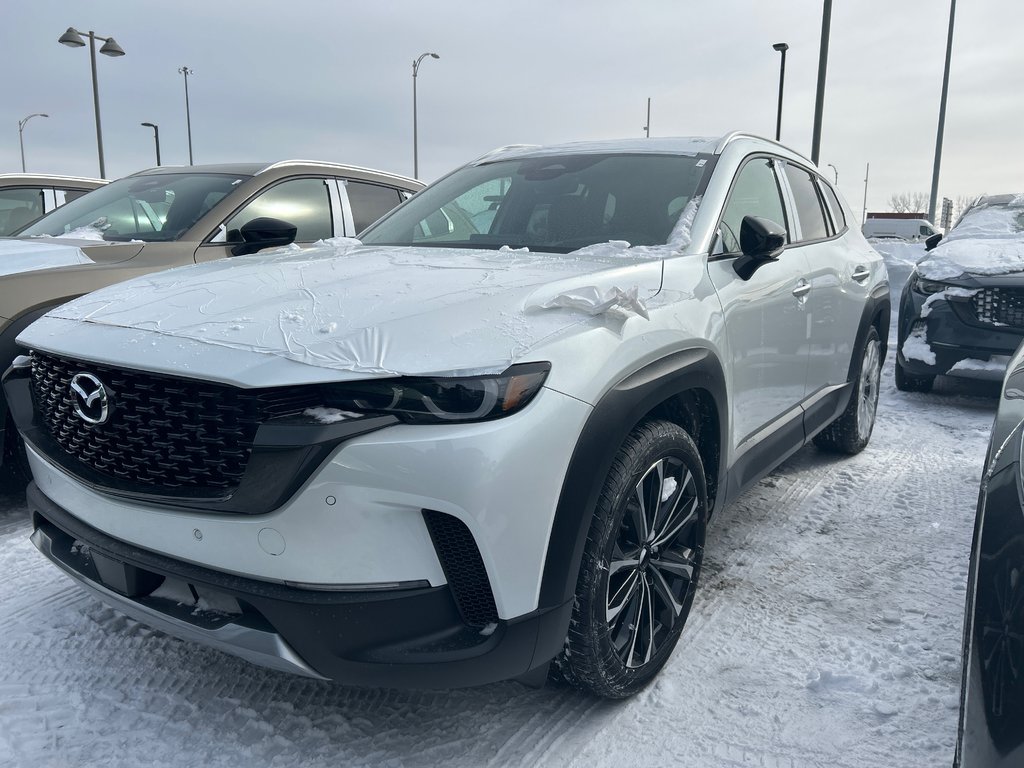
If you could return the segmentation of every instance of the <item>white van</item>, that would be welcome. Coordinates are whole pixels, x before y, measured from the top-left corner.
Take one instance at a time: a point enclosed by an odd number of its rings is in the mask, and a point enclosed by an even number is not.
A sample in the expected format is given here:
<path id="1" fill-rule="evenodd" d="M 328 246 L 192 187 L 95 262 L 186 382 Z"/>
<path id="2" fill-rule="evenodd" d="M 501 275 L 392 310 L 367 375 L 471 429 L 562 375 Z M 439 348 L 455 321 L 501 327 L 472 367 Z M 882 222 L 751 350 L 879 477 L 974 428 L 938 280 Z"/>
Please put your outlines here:
<path id="1" fill-rule="evenodd" d="M 867 238 L 877 238 L 900 239 L 910 241 L 922 240 L 941 231 L 930 222 L 925 219 L 867 218 L 862 228 L 863 235 Z"/>

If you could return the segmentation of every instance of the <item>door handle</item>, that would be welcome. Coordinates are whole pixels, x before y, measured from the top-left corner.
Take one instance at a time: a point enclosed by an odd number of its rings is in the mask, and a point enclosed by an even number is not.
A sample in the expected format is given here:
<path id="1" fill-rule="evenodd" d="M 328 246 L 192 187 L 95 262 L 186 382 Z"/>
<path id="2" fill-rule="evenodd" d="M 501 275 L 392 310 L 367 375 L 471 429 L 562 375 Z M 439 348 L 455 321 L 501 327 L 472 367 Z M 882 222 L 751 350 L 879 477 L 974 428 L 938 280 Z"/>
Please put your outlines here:
<path id="1" fill-rule="evenodd" d="M 794 289 L 793 288 L 792 294 L 799 298 L 803 298 L 811 289 L 811 284 L 802 279 Z"/>
<path id="2" fill-rule="evenodd" d="M 860 265 L 855 268 L 851 275 L 852 279 L 860 283 L 865 282 L 870 276 L 870 271 L 866 266 Z"/>

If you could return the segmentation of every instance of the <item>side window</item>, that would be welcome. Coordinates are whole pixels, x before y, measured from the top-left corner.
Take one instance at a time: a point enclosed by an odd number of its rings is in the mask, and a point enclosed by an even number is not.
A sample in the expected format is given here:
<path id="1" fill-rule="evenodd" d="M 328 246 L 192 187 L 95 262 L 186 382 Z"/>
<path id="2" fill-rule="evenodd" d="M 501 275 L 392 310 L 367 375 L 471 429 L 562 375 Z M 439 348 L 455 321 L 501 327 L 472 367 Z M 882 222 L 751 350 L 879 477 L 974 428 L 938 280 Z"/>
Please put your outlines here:
<path id="1" fill-rule="evenodd" d="M 80 197 L 91 190 L 73 189 L 58 190 L 64 192 L 64 203 L 70 202 Z"/>
<path id="2" fill-rule="evenodd" d="M 246 223 L 260 217 L 270 217 L 286 221 L 297 226 L 296 242 L 311 242 L 332 237 L 333 231 L 330 201 L 325 179 L 307 178 L 283 182 L 263 192 L 225 223 L 227 243 L 237 243 L 243 241 L 239 230 Z"/>
<path id="3" fill-rule="evenodd" d="M 8 236 L 43 215 L 44 211 L 43 200 L 43 190 L 39 188 L 16 188 L 12 189 L 0 189 L 0 236 Z"/>
<path id="4" fill-rule="evenodd" d="M 919 228 L 920 235 L 926 237 L 930 236 L 933 233 L 930 227 L 923 225 L 922 224 Z"/>
<path id="5" fill-rule="evenodd" d="M 784 168 L 792 190 L 803 241 L 809 241 L 823 239 L 829 236 L 825 221 L 823 209 L 812 177 L 807 171 L 787 163 Z"/>
<path id="6" fill-rule="evenodd" d="M 345 184 L 350 202 L 356 234 L 361 232 L 403 201 L 397 189 L 379 185 L 353 181 L 349 180 Z"/>
<path id="7" fill-rule="evenodd" d="M 847 225 L 845 214 L 836 194 L 832 187 L 825 183 L 819 182 L 819 186 L 824 192 L 824 197 L 830 212 L 837 233 L 843 231 Z"/>
<path id="8" fill-rule="evenodd" d="M 721 217 L 714 253 L 740 253 L 740 231 L 743 218 L 750 214 L 768 219 L 785 228 L 786 221 L 779 188 L 772 165 L 773 161 L 768 158 L 756 158 L 746 163 L 739 172 Z"/>

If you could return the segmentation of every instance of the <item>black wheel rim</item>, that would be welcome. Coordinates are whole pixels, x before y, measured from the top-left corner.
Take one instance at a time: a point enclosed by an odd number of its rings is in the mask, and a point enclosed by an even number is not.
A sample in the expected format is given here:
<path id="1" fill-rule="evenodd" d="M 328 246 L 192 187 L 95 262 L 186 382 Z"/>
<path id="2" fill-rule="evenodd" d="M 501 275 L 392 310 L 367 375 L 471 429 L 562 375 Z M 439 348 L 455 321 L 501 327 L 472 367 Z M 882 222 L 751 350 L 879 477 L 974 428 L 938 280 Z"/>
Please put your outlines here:
<path id="1" fill-rule="evenodd" d="M 648 664 L 682 624 L 690 607 L 701 560 L 703 514 L 695 478 L 680 458 L 668 456 L 658 460 L 643 474 L 626 501 L 620 528 L 609 559 L 606 599 L 606 615 L 612 644 L 618 657 L 627 668 L 635 669 Z"/>

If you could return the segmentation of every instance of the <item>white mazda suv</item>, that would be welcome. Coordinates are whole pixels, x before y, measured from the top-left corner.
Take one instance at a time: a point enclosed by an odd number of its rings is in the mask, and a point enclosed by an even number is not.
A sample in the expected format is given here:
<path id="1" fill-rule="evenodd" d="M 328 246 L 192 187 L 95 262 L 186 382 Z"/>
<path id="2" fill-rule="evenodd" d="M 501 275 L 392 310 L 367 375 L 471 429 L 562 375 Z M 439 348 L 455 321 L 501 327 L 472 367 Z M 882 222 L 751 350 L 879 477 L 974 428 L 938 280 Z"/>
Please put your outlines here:
<path id="1" fill-rule="evenodd" d="M 35 475 L 28 494 L 36 547 L 98 597 L 147 624 L 275 668 L 356 684 L 426 687 L 472 685 L 513 678 L 539 684 L 550 672 L 600 696 L 623 697 L 640 690 L 665 663 L 680 637 L 698 583 L 709 516 L 808 442 L 846 454 L 863 450 L 872 433 L 890 312 L 886 267 L 860 234 L 849 208 L 808 160 L 776 143 L 741 133 L 717 139 L 651 139 L 508 148 L 490 153 L 432 184 L 353 240 L 335 237 L 310 250 L 290 249 L 176 269 L 106 288 L 53 310 L 18 336 L 31 354 L 17 359 L 4 384 Z"/>

